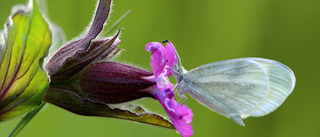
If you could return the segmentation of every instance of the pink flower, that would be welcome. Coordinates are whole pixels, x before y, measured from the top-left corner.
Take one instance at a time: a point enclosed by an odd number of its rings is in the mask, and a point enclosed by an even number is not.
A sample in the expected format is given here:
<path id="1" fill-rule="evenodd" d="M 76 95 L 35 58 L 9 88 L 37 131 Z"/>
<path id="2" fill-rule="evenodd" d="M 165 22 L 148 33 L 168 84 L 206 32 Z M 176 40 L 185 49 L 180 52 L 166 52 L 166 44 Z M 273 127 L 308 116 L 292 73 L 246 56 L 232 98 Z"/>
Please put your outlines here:
<path id="1" fill-rule="evenodd" d="M 184 105 L 177 103 L 174 98 L 174 89 L 172 83 L 169 81 L 168 76 L 172 75 L 171 68 L 177 63 L 177 59 L 175 53 L 175 49 L 171 42 L 167 43 L 166 48 L 164 48 L 162 44 L 158 42 L 153 42 L 146 45 L 145 49 L 152 52 L 151 61 L 151 66 L 154 73 L 154 77 L 147 78 L 156 82 L 156 87 L 151 93 L 161 104 L 170 118 L 174 126 L 180 134 L 184 137 L 188 137 L 193 135 L 193 128 L 190 123 L 192 122 L 193 113 L 192 113 L 191 109 Z"/>

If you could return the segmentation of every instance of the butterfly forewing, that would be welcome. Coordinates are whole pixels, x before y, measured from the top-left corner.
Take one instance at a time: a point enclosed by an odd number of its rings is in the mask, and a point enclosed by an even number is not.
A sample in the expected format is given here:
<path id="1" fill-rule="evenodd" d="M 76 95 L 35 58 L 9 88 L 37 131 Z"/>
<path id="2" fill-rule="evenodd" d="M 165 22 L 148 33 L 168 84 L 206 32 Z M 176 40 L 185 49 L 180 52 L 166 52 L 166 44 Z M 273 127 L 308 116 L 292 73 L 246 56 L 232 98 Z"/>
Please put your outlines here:
<path id="1" fill-rule="evenodd" d="M 269 113 L 276 109 L 292 91 L 294 84 L 294 77 L 292 71 L 287 67 L 281 63 L 270 60 L 258 58 L 242 58 L 217 62 L 204 65 L 191 70 L 183 76 L 183 77 L 177 90 L 187 89 L 191 96 L 212 110 L 231 118 L 240 125 L 243 125 L 241 118 L 249 116 L 261 116 Z"/>

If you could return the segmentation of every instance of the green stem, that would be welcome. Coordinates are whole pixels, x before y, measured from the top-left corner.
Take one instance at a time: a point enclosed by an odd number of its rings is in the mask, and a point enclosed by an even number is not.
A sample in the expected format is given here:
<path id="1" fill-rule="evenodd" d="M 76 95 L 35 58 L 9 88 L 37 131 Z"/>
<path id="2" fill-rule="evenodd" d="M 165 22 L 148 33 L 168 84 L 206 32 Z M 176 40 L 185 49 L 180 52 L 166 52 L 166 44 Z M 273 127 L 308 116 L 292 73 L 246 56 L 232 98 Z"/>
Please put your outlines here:
<path id="1" fill-rule="evenodd" d="M 43 107 L 46 103 L 47 102 L 43 102 L 38 106 L 36 107 L 25 116 L 23 118 L 14 129 L 10 134 L 8 137 L 14 137 L 18 135 L 18 134 L 29 122 Z"/>
<path id="2" fill-rule="evenodd" d="M 115 29 L 117 25 L 118 26 L 124 19 L 125 18 L 131 13 L 131 10 L 129 10 L 121 16 L 116 22 L 112 24 L 109 28 L 102 32 L 102 36 L 106 36 L 107 35 Z"/>

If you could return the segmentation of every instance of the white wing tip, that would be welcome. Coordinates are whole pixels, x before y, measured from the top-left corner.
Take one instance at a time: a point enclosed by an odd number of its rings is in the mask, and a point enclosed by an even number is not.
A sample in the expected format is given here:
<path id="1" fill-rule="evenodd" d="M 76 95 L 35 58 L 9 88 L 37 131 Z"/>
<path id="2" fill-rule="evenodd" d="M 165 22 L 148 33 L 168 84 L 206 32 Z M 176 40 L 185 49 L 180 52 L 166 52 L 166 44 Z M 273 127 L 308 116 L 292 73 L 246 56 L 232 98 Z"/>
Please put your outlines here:
<path id="1" fill-rule="evenodd" d="M 241 117 L 239 115 L 237 116 L 230 117 L 233 121 L 242 126 L 246 126 L 245 125 Z"/>
<path id="2" fill-rule="evenodd" d="M 266 71 L 269 77 L 269 86 L 268 91 L 266 95 L 262 101 L 253 108 L 247 111 L 243 114 L 241 114 L 241 117 L 244 118 L 251 116 L 253 116 L 257 117 L 266 115 L 272 112 L 278 108 L 292 92 L 294 88 L 296 80 L 296 79 L 293 72 L 290 68 L 283 64 L 279 62 L 273 60 L 258 58 L 253 58 L 253 60 L 260 64 Z"/>

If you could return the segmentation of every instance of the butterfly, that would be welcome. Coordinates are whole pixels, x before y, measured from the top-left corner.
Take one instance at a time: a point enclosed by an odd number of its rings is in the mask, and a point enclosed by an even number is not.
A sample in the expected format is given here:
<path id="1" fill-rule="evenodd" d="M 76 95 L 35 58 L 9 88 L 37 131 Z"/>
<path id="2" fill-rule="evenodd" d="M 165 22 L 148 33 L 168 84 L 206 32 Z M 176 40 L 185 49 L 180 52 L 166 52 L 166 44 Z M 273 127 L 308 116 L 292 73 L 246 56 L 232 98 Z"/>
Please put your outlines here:
<path id="1" fill-rule="evenodd" d="M 178 61 L 171 69 L 173 74 L 177 81 L 176 89 L 180 98 L 186 99 L 185 94 L 189 93 L 191 97 L 195 99 L 202 104 L 212 110 L 231 119 L 238 124 L 244 126 L 243 120 L 241 120 L 250 116 L 256 117 L 263 116 L 270 113 L 279 107 L 293 90 L 295 85 L 296 80 L 293 71 L 285 65 L 276 61 L 268 59 L 251 57 L 234 59 L 215 62 L 200 66 L 190 70 L 190 71 L 185 70 L 181 64 L 181 61 L 177 51 L 175 51 Z M 163 41 L 167 43 L 171 41 Z"/>

